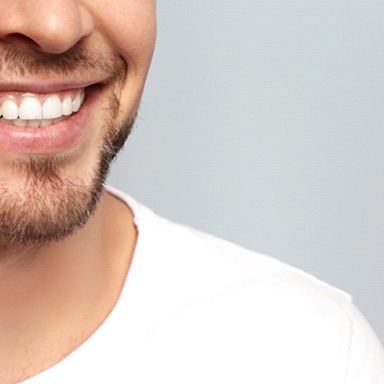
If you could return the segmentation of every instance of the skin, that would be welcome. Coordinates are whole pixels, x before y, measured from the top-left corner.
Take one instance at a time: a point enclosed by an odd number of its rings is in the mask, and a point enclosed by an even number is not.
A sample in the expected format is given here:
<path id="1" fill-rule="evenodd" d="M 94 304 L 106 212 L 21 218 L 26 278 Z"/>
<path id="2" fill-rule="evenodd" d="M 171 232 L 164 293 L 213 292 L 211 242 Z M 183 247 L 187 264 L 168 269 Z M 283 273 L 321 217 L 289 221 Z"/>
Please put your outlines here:
<path id="1" fill-rule="evenodd" d="M 72 352 L 96 331 L 113 308 L 120 294 L 132 257 L 136 240 L 136 231 L 129 208 L 116 198 L 103 191 L 94 213 L 85 224 L 72 235 L 56 241 L 37 246 L 21 244 L 0 239 L 0 382 L 12 384 L 26 379 L 54 365 Z M 100 157 L 100 150 L 112 119 L 116 130 L 135 117 L 152 57 L 155 39 L 155 0 L 37 0 L 32 2 L 24 0 L 0 0 L 0 53 L 9 48 L 17 51 L 19 55 L 38 60 L 59 58 L 79 46 L 86 52 L 101 51 L 107 55 L 115 55 L 127 70 L 126 76 L 118 81 L 103 84 L 102 90 L 95 95 L 86 118 L 75 124 L 83 124 L 84 136 L 70 147 L 45 153 L 34 153 L 33 157 L 42 160 L 48 157 L 66 157 L 56 172 L 58 177 L 90 188 Z M 51 71 L 44 73 L 25 67 L 22 75 L 13 70 L 15 62 L 0 68 L 0 89 L 7 94 L 14 87 L 17 91 L 37 89 L 41 93 L 68 85 L 78 84 L 86 79 L 89 84 L 100 83 L 100 77 L 108 75 L 106 70 L 100 74 L 96 68 L 89 70 L 80 68 L 62 73 Z M 26 173 L 15 168 L 14 163 L 25 164 L 31 157 L 29 153 L 0 149 L 0 186 L 12 192 L 17 191 L 19 200 L 34 206 L 33 197 L 37 189 L 31 191 Z M 114 96 L 119 106 L 112 115 L 109 106 Z M 53 198 L 52 193 L 44 197 L 48 206 Z"/>

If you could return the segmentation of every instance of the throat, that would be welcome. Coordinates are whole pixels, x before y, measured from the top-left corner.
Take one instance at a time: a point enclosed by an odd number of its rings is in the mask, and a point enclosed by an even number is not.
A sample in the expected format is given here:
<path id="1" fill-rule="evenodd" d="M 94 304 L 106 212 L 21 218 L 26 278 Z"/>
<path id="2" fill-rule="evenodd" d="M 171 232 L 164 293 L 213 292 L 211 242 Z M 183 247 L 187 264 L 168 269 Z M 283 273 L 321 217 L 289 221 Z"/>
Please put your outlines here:
<path id="1" fill-rule="evenodd" d="M 100 328 L 114 308 L 122 291 L 136 245 L 137 233 L 130 210 L 125 204 L 105 192 L 94 217 L 90 219 L 86 226 L 73 236 L 52 245 L 36 249 L 15 259 L 6 266 L 2 263 L 0 285 L 0 310 L 2 314 L 0 318 L 0 382 L 16 383 L 33 376 L 55 365 L 78 348 Z"/>

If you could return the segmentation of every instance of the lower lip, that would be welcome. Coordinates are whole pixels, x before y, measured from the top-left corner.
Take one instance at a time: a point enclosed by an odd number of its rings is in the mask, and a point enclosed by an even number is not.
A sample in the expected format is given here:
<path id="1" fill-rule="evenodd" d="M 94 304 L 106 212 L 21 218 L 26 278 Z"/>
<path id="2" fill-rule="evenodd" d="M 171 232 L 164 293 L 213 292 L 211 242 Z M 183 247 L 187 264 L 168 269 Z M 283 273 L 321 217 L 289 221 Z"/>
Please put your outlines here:
<path id="1" fill-rule="evenodd" d="M 51 125 L 47 127 L 37 128 L 20 127 L 0 123 L 0 151 L 10 152 L 24 154 L 51 154 L 66 151 L 75 148 L 81 140 L 85 140 L 87 122 L 91 107 L 95 103 L 96 91 L 88 94 L 80 110 L 76 113 L 56 124 Z"/>

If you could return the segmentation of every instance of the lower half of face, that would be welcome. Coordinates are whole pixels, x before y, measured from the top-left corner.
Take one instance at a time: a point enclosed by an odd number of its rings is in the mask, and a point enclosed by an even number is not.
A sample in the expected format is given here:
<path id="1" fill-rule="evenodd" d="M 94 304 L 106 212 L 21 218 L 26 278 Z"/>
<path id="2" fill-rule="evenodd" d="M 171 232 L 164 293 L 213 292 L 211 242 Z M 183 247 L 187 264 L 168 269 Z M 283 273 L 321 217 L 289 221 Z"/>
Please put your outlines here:
<path id="1" fill-rule="evenodd" d="M 154 0 L 133 1 L 129 0 L 115 0 L 111 8 L 106 0 L 91 1 L 84 0 L 73 2 L 71 8 L 63 8 L 59 2 L 50 3 L 49 15 L 56 15 L 58 24 L 68 22 L 68 28 L 54 29 L 51 35 L 38 28 L 40 23 L 34 24 L 27 20 L 36 16 L 21 12 L 19 8 L 15 9 L 20 17 L 26 17 L 25 29 L 18 34 L 6 34 L 8 19 L 3 17 L 0 32 L 0 247 L 5 244 L 40 245 L 63 239 L 86 223 L 95 208 L 101 194 L 110 163 L 125 140 L 134 121 L 152 56 L 155 36 Z M 80 32 L 78 41 L 73 46 L 65 45 L 72 42 L 72 21 Z M 56 46 L 61 47 L 62 53 L 49 54 Z M 45 10 L 44 2 L 39 1 L 36 6 L 40 6 L 41 13 Z M 14 31 L 14 24 L 9 26 L 9 32 Z M 32 37 L 36 40 L 31 44 Z"/>
<path id="2" fill-rule="evenodd" d="M 0 244 L 12 244 L 38 246 L 54 241 L 58 241 L 71 234 L 85 224 L 94 211 L 102 191 L 111 161 L 122 146 L 130 131 L 136 113 L 134 109 L 123 121 L 119 117 L 119 107 L 118 96 L 112 87 L 104 87 L 93 94 L 85 96 L 84 106 L 73 116 L 46 128 L 46 131 L 79 129 L 80 133 L 74 138 L 66 139 L 70 142 L 65 149 L 49 145 L 45 152 L 41 150 L 42 141 L 38 136 L 34 142 L 25 140 L 24 145 L 35 146 L 31 149 L 22 148 L 12 151 L 12 144 L 6 142 L 2 149 L 0 141 Z M 41 128 L 17 128 L 10 126 L 10 131 L 19 129 L 22 133 L 33 135 L 32 130 L 41 130 Z M 66 136 L 59 132 L 62 137 Z"/>

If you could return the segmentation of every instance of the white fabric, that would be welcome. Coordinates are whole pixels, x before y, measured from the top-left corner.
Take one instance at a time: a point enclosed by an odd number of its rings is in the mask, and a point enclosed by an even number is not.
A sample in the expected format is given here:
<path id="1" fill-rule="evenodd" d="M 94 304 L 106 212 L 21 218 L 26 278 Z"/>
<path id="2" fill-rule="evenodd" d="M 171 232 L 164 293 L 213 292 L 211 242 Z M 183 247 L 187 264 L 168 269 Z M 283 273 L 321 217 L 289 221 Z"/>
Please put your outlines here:
<path id="1" fill-rule="evenodd" d="M 54 367 L 24 382 L 30 384 L 106 383 L 147 384 L 159 383 L 176 384 L 230 384 L 285 384 L 384 384 L 384 355 L 382 347 L 369 326 L 353 305 L 350 296 L 317 280 L 309 275 L 268 257 L 245 250 L 238 246 L 186 227 L 166 221 L 120 192 L 110 189 L 130 206 L 134 213 L 139 235 L 134 257 L 122 294 L 113 312 L 95 334 L 73 353 Z"/>

